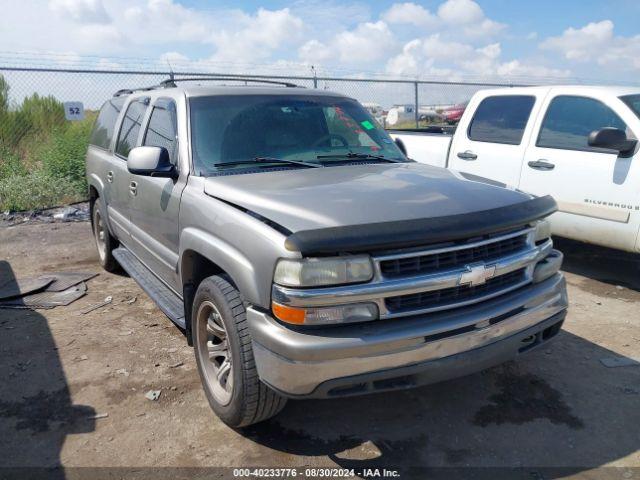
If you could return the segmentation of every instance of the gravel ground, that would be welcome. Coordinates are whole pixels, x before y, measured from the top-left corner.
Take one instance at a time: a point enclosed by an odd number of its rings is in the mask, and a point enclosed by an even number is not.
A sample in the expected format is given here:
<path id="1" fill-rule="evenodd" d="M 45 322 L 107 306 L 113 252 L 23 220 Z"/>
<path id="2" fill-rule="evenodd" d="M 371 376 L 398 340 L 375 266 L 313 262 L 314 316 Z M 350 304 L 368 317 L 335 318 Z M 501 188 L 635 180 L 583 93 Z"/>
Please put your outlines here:
<path id="1" fill-rule="evenodd" d="M 76 467 L 136 467 L 139 474 L 146 467 L 345 467 L 359 472 L 368 467 L 525 467 L 526 478 L 545 478 L 571 475 L 598 478 L 610 473 L 612 478 L 640 478 L 640 366 L 608 368 L 601 363 L 602 358 L 620 357 L 640 359 L 640 260 L 622 254 L 568 242 L 558 243 L 568 257 L 565 266 L 571 305 L 565 328 L 552 344 L 519 360 L 467 377 L 409 391 L 346 399 L 291 402 L 276 419 L 238 432 L 223 425 L 210 410 L 199 382 L 192 350 L 182 335 L 129 277 L 101 272 L 87 222 L 26 224 L 0 228 L 0 260 L 18 277 L 61 271 L 95 271 L 101 274 L 88 282 L 88 294 L 69 306 L 46 310 L 0 310 L 0 467 L 64 467 L 71 479 Z M 110 304 L 85 315 L 79 312 L 109 296 L 114 298 Z M 162 391 L 157 401 L 144 398 L 149 389 Z"/>

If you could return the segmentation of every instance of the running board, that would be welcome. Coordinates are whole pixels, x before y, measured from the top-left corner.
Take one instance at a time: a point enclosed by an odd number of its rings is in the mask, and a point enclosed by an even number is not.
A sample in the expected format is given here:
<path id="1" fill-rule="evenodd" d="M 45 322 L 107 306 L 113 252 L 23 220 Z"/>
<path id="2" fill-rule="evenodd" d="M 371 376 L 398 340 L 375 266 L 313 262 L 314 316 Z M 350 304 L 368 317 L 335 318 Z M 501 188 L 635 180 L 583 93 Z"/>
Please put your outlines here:
<path id="1" fill-rule="evenodd" d="M 122 246 L 113 250 L 113 255 L 118 262 L 122 267 L 140 286 L 155 303 L 165 315 L 179 327 L 184 330 L 186 326 L 183 303 L 181 299 L 163 283 L 127 249 Z"/>

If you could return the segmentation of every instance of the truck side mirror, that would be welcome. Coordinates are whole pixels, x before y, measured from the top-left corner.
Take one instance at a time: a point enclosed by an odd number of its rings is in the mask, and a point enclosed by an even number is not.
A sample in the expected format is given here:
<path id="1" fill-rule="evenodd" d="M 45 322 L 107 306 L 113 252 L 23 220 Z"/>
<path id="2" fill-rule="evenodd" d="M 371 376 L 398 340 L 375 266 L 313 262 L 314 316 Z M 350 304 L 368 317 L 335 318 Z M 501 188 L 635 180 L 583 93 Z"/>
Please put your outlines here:
<path id="1" fill-rule="evenodd" d="M 407 156 L 407 150 L 405 145 L 403 141 L 399 138 L 395 138 L 395 140 L 394 140 L 396 145 L 405 156 Z"/>
<path id="2" fill-rule="evenodd" d="M 628 155 L 632 153 L 636 146 L 638 140 L 628 139 L 625 132 L 623 130 L 611 127 L 606 127 L 599 130 L 596 130 L 590 133 L 588 139 L 588 145 L 594 147 L 614 150 L 619 152 L 622 155 Z"/>
<path id="3" fill-rule="evenodd" d="M 132 149 L 129 153 L 127 161 L 127 167 L 129 172 L 137 175 L 177 179 L 178 174 L 177 170 L 170 160 L 170 157 L 167 149 L 163 147 L 149 146 L 140 146 Z"/>

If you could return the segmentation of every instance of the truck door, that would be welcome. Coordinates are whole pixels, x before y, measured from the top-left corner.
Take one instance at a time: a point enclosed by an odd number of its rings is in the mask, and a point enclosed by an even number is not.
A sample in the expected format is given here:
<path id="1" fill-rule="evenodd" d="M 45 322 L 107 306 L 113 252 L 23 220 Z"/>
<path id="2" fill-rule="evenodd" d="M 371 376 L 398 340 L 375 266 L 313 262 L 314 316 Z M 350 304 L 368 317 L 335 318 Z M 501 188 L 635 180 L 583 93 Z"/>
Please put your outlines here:
<path id="1" fill-rule="evenodd" d="M 511 186 L 517 186 L 520 176 L 526 143 L 531 127 L 529 120 L 536 100 L 533 94 L 489 95 L 484 97 L 475 98 L 468 108 L 474 114 L 469 122 L 462 121 L 453 137 L 449 158 L 449 168 L 492 179 Z"/>
<path id="2" fill-rule="evenodd" d="M 147 108 L 148 98 L 132 99 L 125 107 L 125 113 L 120 123 L 113 154 L 110 160 L 106 176 L 109 187 L 108 210 L 109 221 L 119 240 L 125 245 L 129 245 L 130 239 L 130 194 L 129 189 L 130 175 L 126 164 L 128 153 L 137 143 L 141 122 Z"/>
<path id="3" fill-rule="evenodd" d="M 640 159 L 638 153 L 633 157 L 623 158 L 613 151 L 590 147 L 587 140 L 590 132 L 606 127 L 615 127 L 626 131 L 629 138 L 637 138 L 638 121 L 621 101 L 613 95 L 606 103 L 592 96 L 563 93 L 563 89 L 554 89 L 543 102 L 542 111 L 547 112 L 536 120 L 535 132 L 526 153 L 519 189 L 538 195 L 551 194 L 558 202 L 559 212 L 551 217 L 553 234 L 633 252 L 640 221 L 640 188 L 638 182 L 640 175 Z"/>
<path id="4" fill-rule="evenodd" d="M 132 200 L 131 205 L 131 250 L 141 261 L 157 275 L 169 283 L 170 287 L 180 294 L 182 290 L 178 287 L 179 211 L 181 194 L 186 182 L 188 172 L 181 171 L 178 179 L 131 175 Z M 152 105 L 146 128 L 143 134 L 141 144 L 145 146 L 156 146 L 166 148 L 172 163 L 179 168 L 178 154 L 176 103 L 170 98 L 159 98 Z"/>

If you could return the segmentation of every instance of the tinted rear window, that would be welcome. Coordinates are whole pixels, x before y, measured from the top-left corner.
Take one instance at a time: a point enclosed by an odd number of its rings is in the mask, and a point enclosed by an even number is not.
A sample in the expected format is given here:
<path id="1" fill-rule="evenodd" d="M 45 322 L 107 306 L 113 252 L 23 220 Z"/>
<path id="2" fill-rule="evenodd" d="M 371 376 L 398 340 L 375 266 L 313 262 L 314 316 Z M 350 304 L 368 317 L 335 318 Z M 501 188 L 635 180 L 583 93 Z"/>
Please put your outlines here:
<path id="1" fill-rule="evenodd" d="M 497 96 L 485 98 L 479 105 L 471 122 L 468 133 L 469 139 L 476 141 L 516 145 L 520 143 L 535 100 L 534 96 L 513 95 L 509 96 Z"/>
<path id="2" fill-rule="evenodd" d="M 115 124 L 124 103 L 125 99 L 124 97 L 116 97 L 105 102 L 102 107 L 94 125 L 90 140 L 91 144 L 108 150 L 114 134 Z"/>

